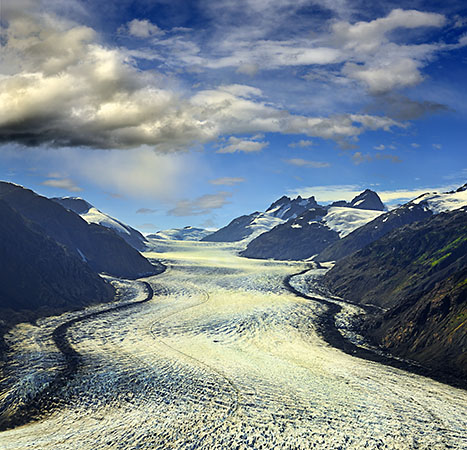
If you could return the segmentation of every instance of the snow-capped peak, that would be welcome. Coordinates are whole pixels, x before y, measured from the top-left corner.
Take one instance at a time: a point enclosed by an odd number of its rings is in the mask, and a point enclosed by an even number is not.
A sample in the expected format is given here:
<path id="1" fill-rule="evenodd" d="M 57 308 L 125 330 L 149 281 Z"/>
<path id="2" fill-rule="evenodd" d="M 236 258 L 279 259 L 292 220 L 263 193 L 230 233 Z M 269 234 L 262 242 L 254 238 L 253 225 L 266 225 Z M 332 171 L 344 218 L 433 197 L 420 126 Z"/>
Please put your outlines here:
<path id="1" fill-rule="evenodd" d="M 443 193 L 426 193 L 409 202 L 411 204 L 419 204 L 429 209 L 435 214 L 454 210 L 467 205 L 467 183 L 455 191 Z"/>
<path id="2" fill-rule="evenodd" d="M 355 208 L 367 210 L 382 211 L 384 210 L 384 205 L 376 192 L 371 190 L 367 189 L 357 196 L 351 201 L 349 206 Z"/>
<path id="3" fill-rule="evenodd" d="M 301 214 L 312 207 L 318 206 L 314 196 L 307 198 L 303 198 L 300 196 L 294 199 L 292 199 L 286 196 L 282 196 L 281 198 L 276 201 L 267 209 L 265 213 L 284 220 L 288 220 Z"/>

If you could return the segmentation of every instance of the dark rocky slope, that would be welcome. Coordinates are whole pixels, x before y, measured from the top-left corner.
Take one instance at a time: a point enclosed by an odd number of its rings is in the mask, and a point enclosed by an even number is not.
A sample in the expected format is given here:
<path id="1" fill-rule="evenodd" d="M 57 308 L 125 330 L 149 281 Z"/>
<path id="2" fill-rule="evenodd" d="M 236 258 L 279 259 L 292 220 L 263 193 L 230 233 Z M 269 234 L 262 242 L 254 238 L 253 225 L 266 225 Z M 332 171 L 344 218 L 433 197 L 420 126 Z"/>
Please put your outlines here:
<path id="1" fill-rule="evenodd" d="M 395 230 L 359 251 L 341 260 L 324 277 L 323 282 L 337 295 L 354 302 L 376 304 L 387 310 L 383 313 L 367 319 L 364 325 L 364 332 L 382 346 L 396 355 L 412 359 L 432 368 L 449 372 L 461 377 L 467 376 L 467 207 L 447 213 L 442 213 L 422 222 L 414 223 Z"/>
<path id="2" fill-rule="evenodd" d="M 148 243 L 147 240 L 139 231 L 100 211 L 82 198 L 72 197 L 63 197 L 59 198 L 52 198 L 50 199 L 60 204 L 67 209 L 72 211 L 81 216 L 86 222 L 92 222 L 112 230 L 116 233 L 130 245 L 140 251 L 144 251 Z"/>
<path id="3" fill-rule="evenodd" d="M 6 347 L 1 337 L 10 326 L 20 322 L 34 320 L 40 317 L 82 307 L 94 303 L 111 301 L 115 293 L 114 288 L 91 269 L 79 258 L 73 255 L 63 246 L 39 231 L 36 225 L 26 220 L 0 199 L 0 358 Z"/>
<path id="4" fill-rule="evenodd" d="M 310 210 L 295 219 L 292 219 L 285 223 L 277 226 L 268 232 L 262 234 L 257 238 L 250 242 L 245 250 L 239 253 L 242 256 L 252 258 L 265 259 L 272 258 L 284 260 L 293 260 L 306 259 L 318 253 L 335 241 L 339 239 L 339 234 L 326 226 L 316 221 L 317 218 L 321 218 L 327 211 L 321 207 L 317 207 Z"/>
<path id="5" fill-rule="evenodd" d="M 329 206 L 322 206 L 316 203 L 313 196 L 308 199 L 307 209 L 295 218 L 291 217 L 287 222 L 276 226 L 268 232 L 261 234 L 250 242 L 245 250 L 240 253 L 244 257 L 264 259 L 271 258 L 279 260 L 295 260 L 306 259 L 325 251 L 330 247 L 337 246 L 341 240 L 337 230 L 332 229 L 333 225 L 326 222 L 326 217 L 338 208 L 332 208 L 337 206 L 342 209 L 349 208 L 353 211 L 362 210 L 370 210 L 381 211 L 385 208 L 377 193 L 367 189 L 356 197 L 350 202 L 337 202 Z M 367 238 L 369 243 L 371 238 L 367 232 L 357 241 L 360 246 Z M 341 219 L 344 223 L 346 220 L 342 214 Z M 373 229 L 371 227 L 370 236 Z"/>
<path id="6" fill-rule="evenodd" d="M 135 249 L 129 245 L 112 230 L 95 224 L 89 224 L 78 215 L 55 202 L 20 186 L 0 181 L 0 198 L 10 205 L 13 209 L 32 222 L 43 232 L 66 247 L 71 254 L 79 257 L 89 265 L 94 271 L 106 273 L 117 277 L 136 278 L 145 275 L 155 274 L 162 271 L 162 266 L 153 265 L 147 260 Z"/>
<path id="7" fill-rule="evenodd" d="M 36 310 L 41 307 L 59 308 L 64 306 L 81 307 L 90 303 L 107 301 L 113 298 L 114 289 L 79 258 L 69 253 L 66 248 L 32 227 L 16 212 L 0 199 L 0 307 L 15 310 Z"/>
<path id="8" fill-rule="evenodd" d="M 423 205 L 414 204 L 408 203 L 396 209 L 381 215 L 375 219 L 355 230 L 340 240 L 335 242 L 323 250 L 315 259 L 318 261 L 336 261 L 359 250 L 395 229 L 414 222 L 426 220 L 431 217 L 433 213 Z"/>

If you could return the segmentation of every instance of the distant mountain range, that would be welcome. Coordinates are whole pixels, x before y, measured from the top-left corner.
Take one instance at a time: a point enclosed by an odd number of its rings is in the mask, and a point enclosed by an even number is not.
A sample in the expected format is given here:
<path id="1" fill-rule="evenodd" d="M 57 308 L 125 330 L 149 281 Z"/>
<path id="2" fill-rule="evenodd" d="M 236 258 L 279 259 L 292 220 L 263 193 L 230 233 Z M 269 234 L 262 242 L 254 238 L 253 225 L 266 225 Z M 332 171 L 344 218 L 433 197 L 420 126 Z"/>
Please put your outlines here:
<path id="1" fill-rule="evenodd" d="M 322 208 L 316 202 L 315 197 L 303 198 L 299 196 L 295 199 L 284 196 L 278 200 L 271 204 L 269 208 L 262 212 L 257 211 L 248 215 L 241 216 L 233 220 L 226 226 L 220 229 L 214 233 L 202 239 L 203 241 L 216 242 L 236 242 L 241 241 L 247 243 L 275 227 L 285 223 L 298 217 L 307 211 L 318 208 Z"/>
<path id="2" fill-rule="evenodd" d="M 288 220 L 297 216 L 316 204 L 314 197 L 303 199 L 299 196 L 295 199 L 291 199 L 288 197 L 284 196 L 275 202 L 264 212 L 255 212 L 232 220 L 228 225 L 209 235 L 202 239 L 202 241 L 213 242 L 232 242 L 243 241 L 247 242 L 252 240 L 261 234 Z"/>
<path id="3" fill-rule="evenodd" d="M 304 199 L 299 196 L 294 199 L 283 196 L 263 212 L 256 212 L 236 218 L 227 225 L 200 240 L 209 242 L 237 242 L 245 247 L 239 255 L 251 258 L 286 260 L 300 260 L 312 258 L 319 261 L 333 261 L 344 257 L 360 249 L 383 236 L 392 230 L 407 224 L 426 219 L 440 212 L 453 210 L 467 204 L 467 187 L 463 186 L 455 191 L 446 193 L 428 193 L 388 212 L 377 193 L 367 189 L 350 201 L 338 201 L 328 205 L 320 205 L 313 196 Z"/>
<path id="4" fill-rule="evenodd" d="M 187 226 L 183 228 L 178 228 L 159 231 L 155 233 L 146 235 L 148 239 L 174 240 L 191 241 L 199 241 L 208 236 L 214 232 L 202 228 L 198 228 L 190 226 Z"/>
<path id="5" fill-rule="evenodd" d="M 252 258 L 288 260 L 307 259 L 317 254 L 349 233 L 383 213 L 384 206 L 377 194 L 370 190 L 365 190 L 351 201 L 350 203 L 343 201 L 324 206 L 317 203 L 314 196 L 304 200 L 299 197 L 294 200 L 284 197 L 274 203 L 264 214 L 271 214 L 280 213 L 282 222 L 275 226 L 251 239 L 246 248 L 240 255 Z M 229 225 L 221 230 L 225 235 L 229 230 Z"/>

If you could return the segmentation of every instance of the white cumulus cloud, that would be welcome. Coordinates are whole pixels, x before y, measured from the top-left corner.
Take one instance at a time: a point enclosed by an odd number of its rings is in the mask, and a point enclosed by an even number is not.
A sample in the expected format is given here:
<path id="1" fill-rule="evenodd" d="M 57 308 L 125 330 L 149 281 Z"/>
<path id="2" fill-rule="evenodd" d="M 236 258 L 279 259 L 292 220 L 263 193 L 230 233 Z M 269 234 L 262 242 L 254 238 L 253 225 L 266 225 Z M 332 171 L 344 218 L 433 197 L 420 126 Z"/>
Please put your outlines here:
<path id="1" fill-rule="evenodd" d="M 307 160 L 300 158 L 290 158 L 292 159 L 288 159 L 284 160 L 286 163 L 300 167 L 315 168 L 323 168 L 330 167 L 330 163 L 326 162 L 313 161 Z"/>
<path id="2" fill-rule="evenodd" d="M 231 192 L 221 191 L 214 194 L 207 194 L 192 200 L 182 200 L 177 202 L 176 206 L 168 211 L 168 215 L 177 216 L 188 216 L 203 215 L 211 213 L 213 209 L 217 209 L 222 208 L 225 204 L 229 203 L 228 198 L 232 196 Z"/>
<path id="3" fill-rule="evenodd" d="M 146 19 L 141 20 L 137 19 L 133 19 L 127 23 L 127 30 L 130 35 L 140 38 L 148 38 L 155 35 L 159 35 L 164 34 L 164 31 L 160 29 L 157 25 L 152 23 Z"/>
<path id="4" fill-rule="evenodd" d="M 219 185 L 232 186 L 241 183 L 242 183 L 246 180 L 242 177 L 220 177 L 222 178 L 218 178 L 211 180 L 210 179 L 210 183 L 214 185 Z"/>
<path id="5" fill-rule="evenodd" d="M 340 141 L 357 136 L 368 129 L 386 129 L 400 124 L 386 117 L 346 114 L 327 117 L 313 117 L 291 113 L 281 107 L 267 102 L 258 88 L 239 84 L 224 85 L 192 93 L 178 91 L 164 76 L 153 71 L 140 70 L 128 51 L 102 44 L 96 32 L 92 29 L 44 12 L 25 11 L 18 9 L 2 18 L 7 25 L 4 34 L 3 61 L 0 67 L 0 142 L 16 142 L 31 146 L 43 144 L 59 147 L 88 147 L 100 149 L 129 148 L 149 146 L 160 152 L 170 152 L 217 140 L 223 136 L 266 132 L 302 134 Z M 311 64 L 323 64 L 336 61 L 337 50 L 322 48 L 307 48 L 298 51 L 293 43 L 264 42 L 258 48 L 269 49 L 264 53 L 268 59 L 271 52 L 280 64 L 290 64 L 295 61 Z M 221 152 L 245 151 L 252 152 L 262 150 L 268 143 L 241 138 L 231 141 Z M 140 20 L 131 22 L 141 36 L 156 32 L 153 25 Z"/>
<path id="6" fill-rule="evenodd" d="M 78 186 L 69 178 L 51 178 L 42 182 L 41 184 L 45 186 L 61 189 L 66 190 L 72 192 L 79 192 L 83 190 L 82 188 Z"/>

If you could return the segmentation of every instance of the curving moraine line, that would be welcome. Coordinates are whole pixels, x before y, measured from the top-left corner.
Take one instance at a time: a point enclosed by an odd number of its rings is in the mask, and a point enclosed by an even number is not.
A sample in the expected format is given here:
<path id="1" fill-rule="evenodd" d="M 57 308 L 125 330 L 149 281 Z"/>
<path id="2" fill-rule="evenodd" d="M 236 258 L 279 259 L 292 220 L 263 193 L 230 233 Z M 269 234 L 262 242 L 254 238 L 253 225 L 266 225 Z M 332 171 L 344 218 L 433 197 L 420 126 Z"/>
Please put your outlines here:
<path id="1" fill-rule="evenodd" d="M 335 316 L 343 310 L 342 306 L 332 301 L 309 295 L 299 291 L 290 284 L 291 279 L 296 276 L 302 275 L 312 269 L 309 267 L 297 273 L 291 274 L 286 276 L 283 281 L 284 287 L 293 294 L 299 297 L 319 303 L 327 307 L 317 320 L 317 331 L 324 341 L 347 354 L 366 360 L 375 362 L 403 370 L 433 379 L 457 388 L 467 389 L 467 382 L 462 380 L 420 365 L 414 362 L 397 358 L 387 354 L 380 354 L 373 350 L 356 345 L 342 335 L 336 325 Z M 378 310 L 382 310 L 378 307 L 373 305 L 366 305 L 339 299 L 340 302 L 359 307 L 363 309 L 369 314 L 373 314 Z"/>
<path id="2" fill-rule="evenodd" d="M 52 338 L 57 348 L 63 355 L 65 359 L 65 367 L 61 369 L 54 379 L 45 389 L 40 391 L 26 403 L 13 413 L 9 414 L 7 410 L 0 415 L 0 431 L 11 429 L 38 420 L 48 413 L 62 404 L 63 400 L 59 394 L 60 389 L 70 381 L 76 374 L 82 363 L 82 357 L 73 347 L 70 343 L 67 337 L 68 330 L 77 323 L 89 321 L 107 313 L 129 309 L 147 302 L 151 300 L 155 294 L 159 294 L 163 292 L 163 288 L 158 288 L 156 293 L 148 282 L 141 282 L 147 288 L 147 296 L 142 300 L 125 303 L 71 319 L 63 323 L 54 329 L 52 333 Z"/>
<path id="3" fill-rule="evenodd" d="M 336 325 L 335 318 L 336 314 L 342 311 L 342 306 L 334 302 L 321 298 L 311 296 L 299 291 L 290 284 L 290 280 L 295 276 L 302 275 L 312 269 L 308 268 L 297 273 L 286 276 L 284 280 L 284 286 L 290 292 L 302 298 L 320 303 L 327 307 L 325 311 L 318 320 L 318 333 L 327 343 L 336 348 L 341 350 L 345 353 L 366 360 L 376 362 L 430 378 L 450 385 L 458 388 L 467 389 L 466 383 L 462 380 L 452 378 L 411 362 L 411 361 L 394 358 L 389 355 L 383 355 L 372 350 L 361 347 L 354 344 L 342 335 Z M 459 434 L 449 428 L 442 419 L 431 410 L 411 397 L 410 401 L 416 404 L 424 410 L 438 427 L 438 431 L 446 431 L 453 435 Z M 355 306 L 361 307 L 367 314 L 372 314 L 381 309 L 375 305 L 366 305 L 344 300 L 339 298 L 340 302 Z M 446 437 L 442 436 L 446 444 L 447 444 Z"/>
<path id="4" fill-rule="evenodd" d="M 319 303 L 326 306 L 326 310 L 319 317 L 317 323 L 317 332 L 325 342 L 347 354 L 366 360 L 382 364 L 400 369 L 423 376 L 460 388 L 467 389 L 466 383 L 463 380 L 453 379 L 444 375 L 406 360 L 394 358 L 389 355 L 384 355 L 363 347 L 357 346 L 343 336 L 336 325 L 335 316 L 343 310 L 342 306 L 329 300 L 312 296 L 299 291 L 290 284 L 290 280 L 295 276 L 302 275 L 312 269 L 308 268 L 297 273 L 286 276 L 283 281 L 285 288 L 290 292 L 299 297 Z M 437 425 L 439 429 L 453 434 L 457 434 L 448 428 L 441 418 L 423 405 L 412 398 L 411 401 L 417 403 L 432 419 Z M 341 302 L 360 307 L 366 311 L 366 313 L 373 314 L 378 307 L 371 305 L 358 304 L 339 299 Z"/>

